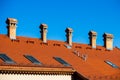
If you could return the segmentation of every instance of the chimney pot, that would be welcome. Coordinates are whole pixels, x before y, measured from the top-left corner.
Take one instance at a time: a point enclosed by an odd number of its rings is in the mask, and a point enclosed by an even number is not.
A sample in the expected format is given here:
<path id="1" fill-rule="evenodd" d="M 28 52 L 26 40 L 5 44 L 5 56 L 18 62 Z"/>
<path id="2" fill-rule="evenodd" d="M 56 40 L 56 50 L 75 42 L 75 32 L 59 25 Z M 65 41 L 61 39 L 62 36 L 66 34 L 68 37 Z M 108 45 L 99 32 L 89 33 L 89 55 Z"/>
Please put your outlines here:
<path id="1" fill-rule="evenodd" d="M 88 33 L 90 41 L 90 46 L 91 44 L 92 48 L 96 48 L 96 39 L 97 33 L 95 31 L 91 31 Z"/>
<path id="2" fill-rule="evenodd" d="M 104 48 L 105 46 L 107 50 L 113 50 L 113 35 L 108 33 L 104 33 L 103 35 L 104 39 Z"/>
<path id="3" fill-rule="evenodd" d="M 48 26 L 46 24 L 42 24 L 40 25 L 41 33 L 41 38 L 43 42 L 43 43 L 47 43 L 47 30 Z"/>
<path id="4" fill-rule="evenodd" d="M 7 18 L 6 23 L 7 25 L 8 23 L 7 27 L 8 31 L 7 32 L 8 37 L 11 39 L 16 39 L 16 24 L 18 23 L 17 19 L 11 18 Z"/>
<path id="5" fill-rule="evenodd" d="M 72 28 L 66 28 L 65 32 L 66 32 L 67 43 L 71 46 L 72 46 L 72 32 L 73 32 Z"/>

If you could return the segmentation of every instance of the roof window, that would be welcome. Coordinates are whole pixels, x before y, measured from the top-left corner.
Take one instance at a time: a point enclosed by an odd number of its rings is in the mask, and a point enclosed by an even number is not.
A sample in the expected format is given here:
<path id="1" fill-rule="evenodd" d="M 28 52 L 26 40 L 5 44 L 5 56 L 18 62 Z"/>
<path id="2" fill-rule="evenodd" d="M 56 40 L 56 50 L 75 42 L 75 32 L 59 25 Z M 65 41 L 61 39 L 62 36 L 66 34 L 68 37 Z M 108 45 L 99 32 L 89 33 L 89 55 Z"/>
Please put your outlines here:
<path id="1" fill-rule="evenodd" d="M 15 63 L 12 59 L 5 54 L 0 54 L 0 58 L 6 63 L 12 64 Z"/>
<path id="2" fill-rule="evenodd" d="M 65 66 L 72 66 L 69 64 L 61 58 L 59 57 L 53 57 L 54 59 Z"/>
<path id="3" fill-rule="evenodd" d="M 103 61 L 112 67 L 115 68 L 120 68 L 118 66 L 114 64 L 110 61 L 106 60 L 107 61 Z"/>
<path id="4" fill-rule="evenodd" d="M 32 62 L 32 63 L 36 64 L 40 64 L 42 63 L 37 60 L 37 59 L 30 55 L 25 55 L 23 56 Z"/>

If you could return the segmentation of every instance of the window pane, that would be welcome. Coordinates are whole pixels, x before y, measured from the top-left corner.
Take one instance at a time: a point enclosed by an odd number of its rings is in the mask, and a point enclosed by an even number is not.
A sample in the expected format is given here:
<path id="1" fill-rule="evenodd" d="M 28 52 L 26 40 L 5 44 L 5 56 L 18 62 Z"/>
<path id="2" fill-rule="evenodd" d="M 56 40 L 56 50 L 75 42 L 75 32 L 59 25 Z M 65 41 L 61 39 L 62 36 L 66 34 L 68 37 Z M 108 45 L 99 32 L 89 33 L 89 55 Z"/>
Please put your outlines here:
<path id="1" fill-rule="evenodd" d="M 112 67 L 115 68 L 120 68 L 118 66 L 107 60 L 105 61 L 103 61 Z"/>
<path id="2" fill-rule="evenodd" d="M 24 55 L 25 57 L 33 63 L 36 64 L 41 64 L 39 61 L 32 56 L 30 55 Z"/>
<path id="3" fill-rule="evenodd" d="M 5 54 L 0 54 L 0 57 L 4 62 L 9 63 L 16 63 L 14 61 Z"/>
<path id="4" fill-rule="evenodd" d="M 70 64 L 69 64 L 61 58 L 57 57 L 54 57 L 55 61 L 56 60 L 65 66 L 70 66 Z"/>

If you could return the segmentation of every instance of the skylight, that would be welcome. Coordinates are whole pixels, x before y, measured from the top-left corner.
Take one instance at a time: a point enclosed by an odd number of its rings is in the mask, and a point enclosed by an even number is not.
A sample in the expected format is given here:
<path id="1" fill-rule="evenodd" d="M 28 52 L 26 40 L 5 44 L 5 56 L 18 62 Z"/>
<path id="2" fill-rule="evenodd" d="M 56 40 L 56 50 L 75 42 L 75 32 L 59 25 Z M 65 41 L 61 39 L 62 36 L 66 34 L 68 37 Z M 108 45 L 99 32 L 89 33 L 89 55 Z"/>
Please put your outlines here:
<path id="1" fill-rule="evenodd" d="M 59 57 L 53 57 L 56 61 L 57 59 L 57 61 L 65 66 L 72 66 L 69 64 L 61 58 Z"/>
<path id="2" fill-rule="evenodd" d="M 103 61 L 112 67 L 115 68 L 120 68 L 118 66 L 107 60 L 105 61 Z"/>
<path id="3" fill-rule="evenodd" d="M 15 63 L 12 59 L 5 54 L 0 54 L 0 57 L 4 62 L 12 64 Z"/>
<path id="4" fill-rule="evenodd" d="M 41 64 L 41 62 L 40 62 L 32 56 L 30 55 L 24 55 L 25 57 L 33 63 L 36 64 Z"/>

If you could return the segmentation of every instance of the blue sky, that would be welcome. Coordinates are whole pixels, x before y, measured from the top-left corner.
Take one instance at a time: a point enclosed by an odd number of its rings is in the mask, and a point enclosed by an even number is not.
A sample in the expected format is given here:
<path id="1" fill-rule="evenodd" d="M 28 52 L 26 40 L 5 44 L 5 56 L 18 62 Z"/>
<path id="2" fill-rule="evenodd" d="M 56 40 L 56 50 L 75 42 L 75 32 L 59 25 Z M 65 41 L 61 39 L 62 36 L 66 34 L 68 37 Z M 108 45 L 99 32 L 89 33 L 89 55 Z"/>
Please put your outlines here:
<path id="1" fill-rule="evenodd" d="M 114 35 L 114 46 L 116 46 L 120 47 L 120 28 L 119 30 L 120 24 L 120 1 L 118 0 L 0 0 L 0 34 L 6 34 L 7 32 L 6 25 L 5 21 L 7 17 L 10 17 L 15 18 L 18 20 L 17 29 L 17 35 L 19 36 L 23 36 L 36 38 L 40 38 L 40 32 L 39 25 L 42 23 L 44 23 L 48 25 L 48 34 L 47 36 L 49 40 L 55 40 L 66 41 L 65 32 L 66 27 L 70 27 L 73 28 L 73 42 L 81 43 L 85 43 L 87 44 L 89 43 L 88 34 L 89 31 L 92 30 L 96 31 L 98 35 L 97 36 L 97 45 L 99 45 L 103 46 L 103 39 L 102 34 L 103 36 L 104 32 L 110 33 Z"/>

